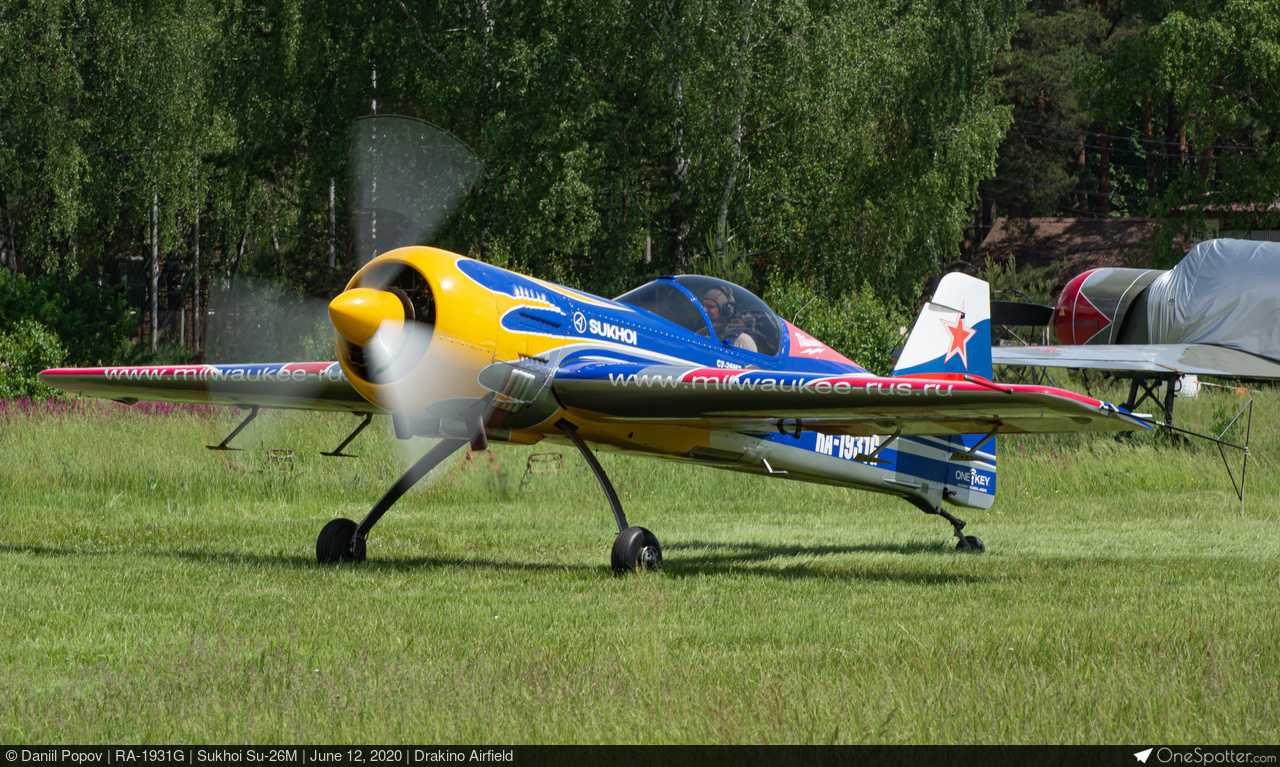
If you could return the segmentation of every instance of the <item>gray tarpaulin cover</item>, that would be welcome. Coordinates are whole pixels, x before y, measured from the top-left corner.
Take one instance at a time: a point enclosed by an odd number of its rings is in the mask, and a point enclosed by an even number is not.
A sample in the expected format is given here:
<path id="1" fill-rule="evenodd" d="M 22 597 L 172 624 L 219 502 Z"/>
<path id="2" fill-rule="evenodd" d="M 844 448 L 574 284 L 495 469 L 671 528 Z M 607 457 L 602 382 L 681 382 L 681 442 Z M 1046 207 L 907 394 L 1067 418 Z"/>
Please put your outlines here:
<path id="1" fill-rule="evenodd" d="M 1147 302 L 1151 344 L 1205 343 L 1224 346 L 1280 360 L 1280 243 L 1225 239 L 1204 241 L 1194 247 L 1176 267 L 1157 278 L 1149 287 Z"/>

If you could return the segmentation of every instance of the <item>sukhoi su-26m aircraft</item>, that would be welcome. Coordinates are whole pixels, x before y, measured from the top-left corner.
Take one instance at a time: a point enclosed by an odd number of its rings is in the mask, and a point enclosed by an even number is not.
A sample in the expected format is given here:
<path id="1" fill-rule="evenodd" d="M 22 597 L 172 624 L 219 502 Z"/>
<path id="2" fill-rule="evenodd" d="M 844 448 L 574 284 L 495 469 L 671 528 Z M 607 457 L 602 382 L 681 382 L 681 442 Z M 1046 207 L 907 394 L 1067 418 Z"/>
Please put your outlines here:
<path id="1" fill-rule="evenodd" d="M 764 476 L 857 488 L 897 497 L 952 524 L 959 550 L 982 552 L 984 545 L 949 508 L 990 508 L 997 489 L 997 434 L 1149 429 L 1147 421 L 1102 401 L 1053 387 L 994 383 L 992 375 L 988 286 L 960 273 L 945 276 L 917 319 L 892 376 L 878 377 L 780 317 L 741 286 L 702 276 L 660 277 L 611 301 L 434 248 L 410 247 L 389 252 L 366 263 L 328 308 L 336 333 L 337 363 L 309 363 L 58 369 L 42 372 L 44 382 L 67 391 L 125 401 L 205 402 L 251 408 L 297 408 L 390 414 L 398 437 L 426 436 L 440 439 L 384 495 L 361 522 L 335 518 L 319 532 L 316 549 L 319 562 L 362 561 L 371 529 L 404 492 L 456 450 L 502 442 L 528 445 L 547 440 L 575 446 L 596 473 L 620 530 L 611 551 L 615 572 L 658 567 L 663 559 L 657 536 L 644 527 L 632 526 L 592 449 L 655 457 Z"/>

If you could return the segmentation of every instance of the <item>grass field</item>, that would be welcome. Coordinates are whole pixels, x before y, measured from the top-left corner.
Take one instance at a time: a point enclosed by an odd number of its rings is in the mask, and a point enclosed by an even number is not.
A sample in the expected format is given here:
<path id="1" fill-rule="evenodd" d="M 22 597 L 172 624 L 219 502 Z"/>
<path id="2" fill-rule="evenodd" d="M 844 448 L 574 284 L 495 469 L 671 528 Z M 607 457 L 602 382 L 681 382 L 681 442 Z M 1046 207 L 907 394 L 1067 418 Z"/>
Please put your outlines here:
<path id="1" fill-rule="evenodd" d="M 665 571 L 620 578 L 608 571 L 613 519 L 585 463 L 567 447 L 497 448 L 503 473 L 479 473 L 456 461 L 435 484 L 402 500 L 376 528 L 363 566 L 319 567 L 314 562 L 314 536 L 332 516 L 360 517 L 400 470 L 394 440 L 372 427 L 350 448 L 359 459 L 322 459 L 356 422 L 351 416 L 264 413 L 237 441 L 244 453 L 208 452 L 235 422 L 235 415 L 90 404 L 0 417 L 0 740 L 7 742 L 377 742 L 1074 743 L 1276 743 L 1280 736 L 1280 494 L 1277 490 L 1280 397 L 1257 391 L 1248 493 L 1242 510 L 1215 450 L 1119 443 L 1107 437 L 1000 438 L 1000 497 L 992 511 L 960 513 L 989 547 L 986 556 L 956 555 L 948 525 L 890 497 L 603 455 L 633 522 L 653 529 L 664 545 Z M 1229 391 L 1179 403 L 1179 423 L 1203 430 L 1222 422 L 1237 400 Z M 526 457 L 537 450 L 563 450 L 566 472 L 525 476 Z M 268 458 L 270 448 L 293 448 L 293 460 Z"/>

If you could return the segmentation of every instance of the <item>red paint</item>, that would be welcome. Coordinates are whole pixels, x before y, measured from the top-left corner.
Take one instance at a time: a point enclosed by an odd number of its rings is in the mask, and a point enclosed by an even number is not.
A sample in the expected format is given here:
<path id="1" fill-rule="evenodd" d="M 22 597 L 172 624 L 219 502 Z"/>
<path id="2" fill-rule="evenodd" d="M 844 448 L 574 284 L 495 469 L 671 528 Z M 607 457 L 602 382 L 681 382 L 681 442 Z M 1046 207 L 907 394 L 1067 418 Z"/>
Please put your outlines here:
<path id="1" fill-rule="evenodd" d="M 788 356 L 823 360 L 856 366 L 858 365 L 790 323 L 782 321 L 790 336 Z"/>
<path id="2" fill-rule="evenodd" d="M 723 383 L 748 371 L 744 369 L 698 368 L 684 373 L 681 378 L 681 382 L 690 382 L 696 379 L 700 383 Z"/>
<path id="3" fill-rule="evenodd" d="M 963 366 L 967 371 L 967 342 L 975 335 L 976 331 L 970 328 L 965 327 L 963 315 L 960 315 L 953 324 L 945 319 L 940 320 L 951 337 L 949 348 L 944 358 L 944 364 L 957 354 L 961 357 Z"/>
<path id="4" fill-rule="evenodd" d="M 1054 325 L 1059 342 L 1065 344 L 1085 344 L 1110 325 L 1112 321 L 1095 307 L 1084 294 L 1082 289 L 1088 277 L 1098 270 L 1089 270 L 1077 276 L 1068 282 L 1058 299 L 1055 309 Z"/>

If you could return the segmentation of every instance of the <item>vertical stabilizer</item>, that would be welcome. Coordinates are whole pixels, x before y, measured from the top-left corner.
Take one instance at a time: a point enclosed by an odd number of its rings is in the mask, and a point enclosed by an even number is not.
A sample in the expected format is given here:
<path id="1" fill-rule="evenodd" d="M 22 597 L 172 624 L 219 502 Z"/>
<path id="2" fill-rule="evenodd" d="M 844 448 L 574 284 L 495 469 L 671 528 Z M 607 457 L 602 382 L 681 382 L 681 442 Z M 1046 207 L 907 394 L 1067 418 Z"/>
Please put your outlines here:
<path id="1" fill-rule="evenodd" d="M 913 327 L 894 371 L 894 375 L 954 379 L 967 375 L 992 379 L 989 285 L 982 280 L 954 272 L 943 277 L 931 301 L 926 304 Z M 901 481 L 921 483 L 927 487 L 941 487 L 943 500 L 958 505 L 988 509 L 994 501 L 996 485 L 995 434 L 965 434 L 912 437 L 903 438 L 898 447 L 896 474 Z"/>
<path id="2" fill-rule="evenodd" d="M 939 377 L 957 377 L 967 374 L 988 379 L 992 378 L 989 286 L 985 281 L 959 273 L 951 273 L 942 278 L 932 300 L 925 305 L 908 337 L 893 374 L 897 376 L 905 375 Z"/>

